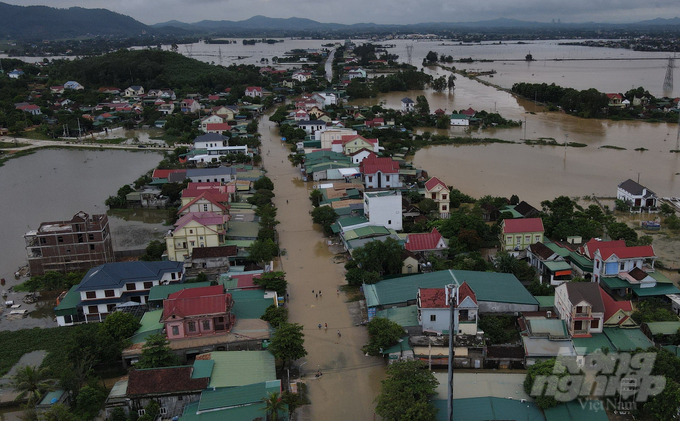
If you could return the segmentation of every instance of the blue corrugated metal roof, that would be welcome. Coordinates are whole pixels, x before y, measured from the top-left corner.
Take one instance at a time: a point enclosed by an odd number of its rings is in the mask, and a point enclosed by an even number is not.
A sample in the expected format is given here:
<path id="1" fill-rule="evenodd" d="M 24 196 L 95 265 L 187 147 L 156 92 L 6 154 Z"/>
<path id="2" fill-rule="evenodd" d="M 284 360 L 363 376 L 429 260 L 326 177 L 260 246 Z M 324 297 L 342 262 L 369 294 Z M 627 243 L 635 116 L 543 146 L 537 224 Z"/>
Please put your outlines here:
<path id="1" fill-rule="evenodd" d="M 126 262 L 109 263 L 90 269 L 78 286 L 77 291 L 88 291 L 120 287 L 129 282 L 137 282 L 155 280 L 160 279 L 164 273 L 173 272 L 183 272 L 183 262 L 161 261 L 150 262 L 138 261 Z"/>

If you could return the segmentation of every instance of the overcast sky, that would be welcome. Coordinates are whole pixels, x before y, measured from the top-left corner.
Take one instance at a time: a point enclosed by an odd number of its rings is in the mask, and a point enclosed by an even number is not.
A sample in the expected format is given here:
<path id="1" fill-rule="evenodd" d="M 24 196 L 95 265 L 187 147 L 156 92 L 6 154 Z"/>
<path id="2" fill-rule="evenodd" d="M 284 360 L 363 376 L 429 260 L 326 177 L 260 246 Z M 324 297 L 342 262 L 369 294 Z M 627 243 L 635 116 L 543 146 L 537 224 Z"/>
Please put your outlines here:
<path id="1" fill-rule="evenodd" d="M 77 6 L 92 8 L 104 8 L 130 16 L 146 24 L 151 24 L 173 20 L 191 23 L 203 20 L 244 20 L 256 15 L 280 18 L 303 17 L 322 22 L 334 22 L 348 24 L 366 22 L 402 24 L 428 22 L 465 22 L 501 18 L 509 18 L 546 22 L 559 19 L 563 22 L 633 22 L 661 17 L 668 18 L 680 16 L 680 0 L 439 0 L 342 0 L 338 1 L 318 0 L 44 0 L 40 1 L 26 0 L 1 0 L 9 3 L 19 5 L 44 5 L 62 8 Z"/>

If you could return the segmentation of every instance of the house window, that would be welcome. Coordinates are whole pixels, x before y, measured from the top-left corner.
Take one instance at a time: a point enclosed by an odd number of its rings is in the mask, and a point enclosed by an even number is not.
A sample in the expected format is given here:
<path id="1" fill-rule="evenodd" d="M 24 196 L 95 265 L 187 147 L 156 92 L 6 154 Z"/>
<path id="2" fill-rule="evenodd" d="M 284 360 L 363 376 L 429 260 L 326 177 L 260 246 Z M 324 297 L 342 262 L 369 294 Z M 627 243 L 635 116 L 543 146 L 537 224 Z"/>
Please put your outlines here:
<path id="1" fill-rule="evenodd" d="M 532 236 L 529 235 L 525 236 L 525 241 L 526 243 L 530 243 L 531 239 L 531 237 Z"/>
<path id="2" fill-rule="evenodd" d="M 95 299 L 96 297 L 96 291 L 87 291 L 86 294 L 86 298 L 89 299 Z"/>
<path id="3" fill-rule="evenodd" d="M 508 244 L 512 244 L 512 239 L 513 237 L 509 235 L 506 238 L 506 243 Z"/>
<path id="4" fill-rule="evenodd" d="M 148 282 L 144 282 L 144 289 L 149 289 L 153 287 L 153 282 L 150 282 L 146 281 Z"/>
<path id="5" fill-rule="evenodd" d="M 84 239 L 83 234 L 79 233 L 78 235 L 77 233 L 77 239 L 78 243 L 83 243 L 84 241 Z"/>
<path id="6" fill-rule="evenodd" d="M 94 234 L 88 234 L 88 240 L 90 241 L 94 241 Z"/>
<path id="7" fill-rule="evenodd" d="M 195 246 L 195 241 L 190 241 L 190 246 L 193 247 Z"/>
<path id="8" fill-rule="evenodd" d="M 136 290 L 136 284 L 134 283 L 130 283 L 126 284 L 126 290 L 128 291 L 132 291 Z"/>
<path id="9" fill-rule="evenodd" d="M 107 307 L 107 312 L 112 313 L 110 312 L 114 312 L 116 308 L 116 304 L 108 304 Z"/>
<path id="10" fill-rule="evenodd" d="M 194 322 L 188 322 L 188 324 L 187 324 L 189 332 L 196 332 L 196 323 Z"/>
<path id="11" fill-rule="evenodd" d="M 385 178 L 388 183 L 390 180 L 390 176 L 388 175 L 387 174 Z"/>
<path id="12" fill-rule="evenodd" d="M 160 415 L 167 415 L 168 411 L 167 412 L 167 408 L 163 407 L 161 407 L 159 411 Z"/>
<path id="13" fill-rule="evenodd" d="M 113 290 L 105 290 L 105 297 L 114 297 L 115 295 L 115 291 Z"/>
<path id="14" fill-rule="evenodd" d="M 174 336 L 178 336 L 179 334 L 179 327 L 177 326 L 173 326 L 171 327 L 172 331 L 172 335 Z"/>
<path id="15" fill-rule="evenodd" d="M 447 205 L 442 205 L 442 211 L 446 211 L 447 209 Z"/>
<path id="16" fill-rule="evenodd" d="M 599 320 L 592 320 L 591 323 L 591 329 L 598 329 L 599 327 Z"/>
<path id="17" fill-rule="evenodd" d="M 94 244 L 90 244 L 89 247 L 90 251 L 94 251 L 95 250 L 95 246 Z"/>
<path id="18" fill-rule="evenodd" d="M 98 306 L 94 305 L 92 306 L 88 306 L 88 313 L 91 314 L 97 314 L 99 313 Z"/>
<path id="19" fill-rule="evenodd" d="M 516 242 L 518 245 L 521 244 L 522 240 L 522 236 L 518 236 L 520 235 L 516 236 Z"/>
<path id="20" fill-rule="evenodd" d="M 211 329 L 210 322 L 209 320 L 204 320 L 203 323 L 203 330 L 205 330 L 206 331 Z"/>
<path id="21" fill-rule="evenodd" d="M 447 200 L 447 194 L 442 194 L 442 200 Z"/>
<path id="22" fill-rule="evenodd" d="M 208 205 L 206 204 L 204 204 L 203 207 L 204 212 L 207 212 L 208 210 Z"/>
<path id="23" fill-rule="evenodd" d="M 620 265 L 620 269 L 622 272 L 625 268 L 625 262 L 621 262 Z"/>
<path id="24" fill-rule="evenodd" d="M 437 200 L 437 193 L 432 193 L 431 195 L 431 199 L 433 200 Z"/>
<path id="25" fill-rule="evenodd" d="M 40 238 L 40 244 L 47 244 L 47 242 L 46 238 Z"/>
<path id="26" fill-rule="evenodd" d="M 541 237 L 540 235 L 536 235 L 535 238 L 535 242 L 539 242 L 541 241 Z"/>
<path id="27" fill-rule="evenodd" d="M 63 243 L 63 238 L 62 236 L 58 236 L 57 239 L 58 243 Z"/>
<path id="28" fill-rule="evenodd" d="M 141 418 L 141 416 L 145 415 L 145 411 L 144 409 L 140 409 L 138 410 L 138 414 Z"/>
<path id="29" fill-rule="evenodd" d="M 171 273 L 171 279 L 174 280 L 176 279 L 176 275 L 175 273 Z"/>
<path id="30" fill-rule="evenodd" d="M 391 225 L 392 222 L 390 221 L 392 220 L 388 220 L 388 225 Z"/>
<path id="31" fill-rule="evenodd" d="M 193 234 L 193 230 L 191 228 L 189 231 L 190 234 Z"/>
<path id="32" fill-rule="evenodd" d="M 373 181 L 373 177 L 372 176 L 368 176 L 368 182 L 372 182 Z"/>
<path id="33" fill-rule="evenodd" d="M 596 268 L 599 268 L 599 260 L 597 260 L 595 261 L 596 265 Z"/>
<path id="34" fill-rule="evenodd" d="M 436 320 L 436 315 L 432 314 L 431 316 L 430 314 L 430 320 L 431 322 L 435 322 Z"/>

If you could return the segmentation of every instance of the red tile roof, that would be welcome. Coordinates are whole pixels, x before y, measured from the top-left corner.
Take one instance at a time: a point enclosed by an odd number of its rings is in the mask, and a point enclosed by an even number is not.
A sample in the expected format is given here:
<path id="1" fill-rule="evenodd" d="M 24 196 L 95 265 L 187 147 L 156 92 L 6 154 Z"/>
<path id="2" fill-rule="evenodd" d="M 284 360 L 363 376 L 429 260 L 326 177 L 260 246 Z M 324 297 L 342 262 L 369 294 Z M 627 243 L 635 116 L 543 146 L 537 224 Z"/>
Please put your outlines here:
<path id="1" fill-rule="evenodd" d="M 444 188 L 448 190 L 448 188 L 445 183 L 436 177 L 431 177 L 425 184 L 425 188 L 429 191 L 433 189 L 438 185 L 440 185 Z"/>
<path id="2" fill-rule="evenodd" d="M 622 95 L 621 95 L 617 93 L 608 93 L 606 94 L 609 99 L 621 99 L 623 98 Z"/>
<path id="3" fill-rule="evenodd" d="M 227 123 L 208 123 L 206 126 L 206 131 L 218 130 L 221 131 L 231 131 L 232 127 Z"/>
<path id="4" fill-rule="evenodd" d="M 625 312 L 632 312 L 632 303 L 629 301 L 617 301 L 612 298 L 605 290 L 600 287 L 600 293 L 604 306 L 604 317 L 605 321 L 612 317 L 619 309 Z M 624 319 L 620 321 L 624 321 Z"/>
<path id="5" fill-rule="evenodd" d="M 180 214 L 198 201 L 202 199 L 207 200 L 216 206 L 223 211 L 227 210 L 228 207 L 221 204 L 218 199 L 222 197 L 217 197 L 208 191 L 203 191 L 202 193 L 194 198 L 184 206 L 178 210 Z"/>
<path id="6" fill-rule="evenodd" d="M 163 302 L 163 315 L 161 319 L 163 321 L 174 315 L 181 318 L 204 315 L 226 313 L 228 308 L 228 304 L 231 300 L 231 294 L 224 293 L 224 287 L 220 285 L 207 287 L 193 288 L 185 289 L 172 294 Z"/>
<path id="7" fill-rule="evenodd" d="M 420 298 L 420 308 L 447 308 L 446 297 L 446 293 L 444 288 L 419 288 Z"/>
<path id="8" fill-rule="evenodd" d="M 264 288 L 259 286 L 254 283 L 255 278 L 260 278 L 262 274 L 244 274 L 242 275 L 230 275 L 230 277 L 236 279 L 238 288 L 246 288 L 250 289 L 259 288 Z"/>
<path id="9" fill-rule="evenodd" d="M 529 218 L 525 219 L 506 219 L 503 221 L 504 225 L 503 232 L 506 233 L 518 233 L 539 232 L 543 232 L 544 230 L 543 224 L 541 218 Z"/>
<path id="10" fill-rule="evenodd" d="M 182 170 L 172 169 L 154 169 L 153 173 L 152 174 L 152 178 L 167 179 L 170 174 L 175 173 L 180 171 Z"/>
<path id="11" fill-rule="evenodd" d="M 469 116 L 474 116 L 476 113 L 476 111 L 470 107 L 466 110 L 462 111 L 460 111 L 460 115 L 461 114 Z"/>
<path id="12" fill-rule="evenodd" d="M 380 171 L 385 174 L 395 174 L 399 173 L 399 163 L 391 158 L 384 158 L 372 157 L 370 156 L 363 159 L 360 164 L 360 172 L 363 174 L 374 174 Z"/>
<path id="13" fill-rule="evenodd" d="M 431 233 L 427 233 L 409 234 L 405 246 L 406 249 L 410 251 L 415 251 L 436 250 L 439 242 L 442 238 L 441 234 L 434 227 Z"/>
<path id="14" fill-rule="evenodd" d="M 475 304 L 477 304 L 477 301 L 475 293 L 467 283 L 468 282 L 463 282 L 460 286 L 458 290 L 458 298 L 457 307 L 465 298 L 470 297 Z"/>
<path id="15" fill-rule="evenodd" d="M 628 259 L 637 258 L 654 257 L 655 253 L 651 245 L 645 246 L 639 246 L 627 247 L 624 240 L 610 241 L 599 241 L 596 239 L 591 239 L 586 245 L 589 256 L 592 259 L 596 251 L 599 250 L 603 260 L 606 260 L 613 255 L 615 255 L 621 259 Z"/>
<path id="16" fill-rule="evenodd" d="M 164 394 L 176 392 L 187 392 L 194 391 L 197 393 L 207 388 L 210 379 L 209 377 L 194 379 L 191 378 L 193 367 L 188 366 L 184 367 L 175 367 L 152 369 L 136 370 L 130 371 L 127 389 L 127 396 L 134 396 L 156 394 Z"/>
<path id="17" fill-rule="evenodd" d="M 378 141 L 378 139 L 367 139 L 359 135 L 345 135 L 341 137 L 343 145 L 356 139 L 359 138 L 367 142 L 372 144 L 376 144 Z"/>

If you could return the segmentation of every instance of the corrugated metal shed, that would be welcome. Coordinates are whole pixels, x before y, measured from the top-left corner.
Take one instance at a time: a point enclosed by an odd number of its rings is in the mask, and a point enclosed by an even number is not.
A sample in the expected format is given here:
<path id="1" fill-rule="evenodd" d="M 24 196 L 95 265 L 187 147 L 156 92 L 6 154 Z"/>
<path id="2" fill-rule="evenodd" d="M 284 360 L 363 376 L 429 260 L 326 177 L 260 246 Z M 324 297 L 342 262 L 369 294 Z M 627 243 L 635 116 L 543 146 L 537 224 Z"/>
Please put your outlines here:
<path id="1" fill-rule="evenodd" d="M 478 398 L 453 399 L 453 417 L 454 421 L 487 421 L 496 420 L 547 421 L 536 404 L 532 402 L 521 402 L 520 400 L 489 397 L 482 397 Z M 437 415 L 437 421 L 445 421 L 447 418 L 447 400 L 434 400 L 435 407 L 439 408 Z"/>
<path id="2" fill-rule="evenodd" d="M 215 362 L 210 381 L 208 387 L 227 387 L 240 386 L 272 380 L 276 380 L 275 360 L 274 356 L 268 351 L 241 351 L 237 352 L 229 351 L 216 351 L 211 353 L 198 355 L 197 359 L 210 359 Z"/>
<path id="3" fill-rule="evenodd" d="M 280 393 L 281 387 L 280 380 L 275 380 L 236 387 L 220 388 L 212 390 L 206 390 L 202 392 L 198 407 L 198 411 L 212 411 L 224 408 L 253 404 L 262 402 L 262 399 L 267 397 L 268 393 L 275 392 Z M 233 418 L 224 418 L 228 420 Z"/>

